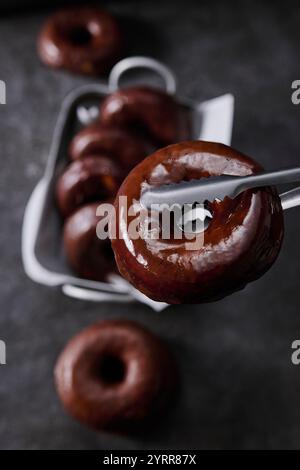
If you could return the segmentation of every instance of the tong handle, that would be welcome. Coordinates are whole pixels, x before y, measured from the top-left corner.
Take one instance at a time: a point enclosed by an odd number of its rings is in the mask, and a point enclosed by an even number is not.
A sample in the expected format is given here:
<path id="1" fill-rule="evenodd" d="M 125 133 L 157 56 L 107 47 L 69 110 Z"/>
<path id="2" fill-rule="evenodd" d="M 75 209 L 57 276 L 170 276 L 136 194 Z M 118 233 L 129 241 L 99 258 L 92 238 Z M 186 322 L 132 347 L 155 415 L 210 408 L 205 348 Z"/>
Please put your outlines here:
<path id="1" fill-rule="evenodd" d="M 234 198 L 244 191 L 248 189 L 267 186 L 278 185 L 300 181 L 300 167 L 293 167 L 270 172 L 264 172 L 244 177 L 226 175 L 198 180 L 186 181 L 181 182 L 148 189 L 142 193 L 141 198 L 142 205 L 147 208 L 158 205 L 158 209 L 163 204 L 177 204 L 181 205 L 198 203 L 202 204 L 206 201 L 212 201 L 216 199 L 222 200 L 226 197 Z M 295 200 L 292 205 L 295 206 Z"/>
<path id="2" fill-rule="evenodd" d="M 257 187 L 277 185 L 299 181 L 300 181 L 300 167 L 291 167 L 286 169 L 278 170 L 271 172 L 266 172 L 259 174 L 241 178 L 236 182 L 238 183 L 235 192 L 236 196 L 247 189 L 255 188 Z"/>
<path id="3" fill-rule="evenodd" d="M 285 210 L 299 206 L 300 206 L 300 187 L 298 187 L 281 194 L 280 193 L 281 202 L 283 210 Z"/>

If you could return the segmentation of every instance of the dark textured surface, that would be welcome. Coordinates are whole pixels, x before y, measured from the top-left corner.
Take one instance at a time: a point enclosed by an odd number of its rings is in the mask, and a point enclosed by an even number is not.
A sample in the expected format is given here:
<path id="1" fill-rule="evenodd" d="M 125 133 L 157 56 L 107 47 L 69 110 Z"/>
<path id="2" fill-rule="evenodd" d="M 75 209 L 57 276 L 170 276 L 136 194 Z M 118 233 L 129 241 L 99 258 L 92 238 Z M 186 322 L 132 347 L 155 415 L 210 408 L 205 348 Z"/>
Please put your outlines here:
<path id="1" fill-rule="evenodd" d="M 7 82 L 8 105 L 0 107 L 1 151 L 0 193 L 1 227 L 0 338 L 7 342 L 7 366 L 0 366 L 0 447 L 7 449 L 23 448 L 31 449 L 202 448 L 300 448 L 300 367 L 290 365 L 291 342 L 300 336 L 299 241 L 300 225 L 299 210 L 295 209 L 286 214 L 286 236 L 280 257 L 270 272 L 245 290 L 222 301 L 207 305 L 172 307 L 158 315 L 141 305 L 91 304 L 66 298 L 58 291 L 39 286 L 28 280 L 23 272 L 20 256 L 21 223 L 26 202 L 34 186 L 43 173 L 55 121 L 61 101 L 68 91 L 87 80 L 45 69 L 38 61 L 35 51 L 36 35 L 47 13 L 35 12 L 22 17 L 2 18 L 0 24 L 0 78 Z M 231 90 L 236 96 L 236 111 L 233 140 L 234 146 L 257 159 L 268 168 L 299 163 L 299 137 L 300 107 L 291 105 L 291 81 L 299 78 L 299 40 L 300 8 L 286 1 L 279 8 L 270 2 L 251 1 L 230 7 L 229 3 L 199 1 L 171 2 L 127 2 L 119 0 L 111 3 L 111 9 L 119 13 L 129 34 L 130 52 L 154 55 L 169 64 L 178 75 L 180 94 L 203 100 Z M 182 389 L 176 406 L 169 418 L 159 423 L 155 433 L 135 439 L 93 433 L 64 415 L 54 391 L 52 373 L 55 360 L 68 338 L 85 326 L 98 319 L 116 317 L 139 320 L 168 341 L 178 360 L 182 378 Z"/>

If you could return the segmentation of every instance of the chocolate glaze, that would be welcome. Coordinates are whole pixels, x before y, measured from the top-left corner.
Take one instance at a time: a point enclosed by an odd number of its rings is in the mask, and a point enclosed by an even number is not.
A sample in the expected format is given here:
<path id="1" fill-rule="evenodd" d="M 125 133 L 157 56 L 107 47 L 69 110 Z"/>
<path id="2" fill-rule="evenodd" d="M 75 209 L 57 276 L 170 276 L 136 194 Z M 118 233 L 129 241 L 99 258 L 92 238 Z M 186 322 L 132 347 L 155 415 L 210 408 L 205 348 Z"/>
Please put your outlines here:
<path id="1" fill-rule="evenodd" d="M 180 123 L 179 108 L 177 104 L 171 96 L 162 91 L 144 86 L 121 89 L 110 95 L 101 103 L 100 116 L 101 123 L 105 125 L 126 127 L 133 129 L 141 130 L 149 134 L 153 140 L 160 144 L 166 144 L 173 143 L 180 140 Z"/>
<path id="2" fill-rule="evenodd" d="M 77 335 L 68 343 L 58 360 L 55 369 L 55 381 L 59 396 L 66 410 L 76 419 L 93 428 L 121 433 L 134 432 L 146 426 L 150 420 L 157 420 L 158 416 L 167 406 L 176 381 L 176 375 L 174 363 L 165 345 L 153 334 L 138 324 L 131 321 L 119 320 L 112 320 L 94 324 Z"/>
<path id="3" fill-rule="evenodd" d="M 121 174 L 117 165 L 108 157 L 98 156 L 88 156 L 84 159 L 75 161 L 69 165 L 57 181 L 56 191 L 57 203 L 62 215 L 66 218 L 80 206 L 88 202 L 96 200 L 105 200 L 115 196 L 121 181 Z"/>
<path id="4" fill-rule="evenodd" d="M 43 27 L 38 40 L 38 50 L 41 60 L 48 66 L 58 69 L 65 69 L 71 72 L 90 75 L 95 75 L 106 73 L 113 64 L 120 58 L 122 47 L 122 36 L 116 20 L 108 13 L 96 7 L 74 7 L 61 10 L 53 14 L 47 21 Z"/>
<path id="5" fill-rule="evenodd" d="M 65 252 L 69 263 L 71 267 L 80 277 L 98 281 L 105 281 L 107 274 L 116 271 L 111 244 L 109 239 L 101 240 L 97 237 L 96 228 L 101 219 L 96 213 L 97 208 L 101 201 L 98 201 L 81 207 L 67 219 L 64 225 L 63 239 Z"/>
<path id="6" fill-rule="evenodd" d="M 270 187 L 246 191 L 233 200 L 227 198 L 220 202 L 215 201 L 208 207 L 214 216 L 204 234 L 204 244 L 200 249 L 191 251 L 186 249 L 185 240 L 150 240 L 140 239 L 128 241 L 125 236 L 131 217 L 126 224 L 118 215 L 119 196 L 127 195 L 129 206 L 134 199 L 139 200 L 142 189 L 149 185 L 158 186 L 167 183 L 225 174 L 243 176 L 255 173 L 262 169 L 256 162 L 230 147 L 220 144 L 197 141 L 179 143 L 162 149 L 147 158 L 131 171 L 120 188 L 115 201 L 117 216 L 117 225 L 122 236 L 112 241 L 116 261 L 121 274 L 138 289 L 152 299 L 169 303 L 197 303 L 216 300 L 243 288 L 247 283 L 258 278 L 268 270 L 274 262 L 280 250 L 283 237 L 283 217 L 280 199 L 275 189 Z"/>
<path id="7" fill-rule="evenodd" d="M 69 150 L 70 155 L 73 160 L 80 159 L 92 154 L 105 154 L 113 159 L 122 169 L 127 174 L 130 169 L 131 169 L 146 156 L 146 150 L 143 141 L 129 132 L 122 129 L 102 126 L 98 123 L 94 123 L 84 128 L 75 136 L 71 142 Z"/>

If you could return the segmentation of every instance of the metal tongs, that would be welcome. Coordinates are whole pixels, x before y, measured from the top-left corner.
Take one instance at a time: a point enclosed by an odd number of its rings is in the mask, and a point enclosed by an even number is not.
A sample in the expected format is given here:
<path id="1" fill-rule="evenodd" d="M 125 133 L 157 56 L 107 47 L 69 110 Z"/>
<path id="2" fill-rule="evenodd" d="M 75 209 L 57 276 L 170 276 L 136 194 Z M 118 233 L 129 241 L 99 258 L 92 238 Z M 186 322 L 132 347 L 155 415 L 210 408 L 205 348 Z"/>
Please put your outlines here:
<path id="1" fill-rule="evenodd" d="M 163 205 L 167 205 L 171 206 L 175 204 L 182 205 L 190 204 L 191 205 L 198 204 L 203 205 L 208 201 L 223 200 L 225 197 L 234 198 L 246 190 L 260 187 L 285 184 L 300 181 L 300 167 L 293 167 L 270 172 L 265 171 L 257 174 L 243 177 L 225 175 L 182 182 L 150 188 L 144 191 L 141 196 L 141 202 L 144 207 L 148 209 L 154 208 L 159 211 Z M 283 209 L 286 209 L 300 205 L 300 187 L 289 191 L 280 195 Z"/>

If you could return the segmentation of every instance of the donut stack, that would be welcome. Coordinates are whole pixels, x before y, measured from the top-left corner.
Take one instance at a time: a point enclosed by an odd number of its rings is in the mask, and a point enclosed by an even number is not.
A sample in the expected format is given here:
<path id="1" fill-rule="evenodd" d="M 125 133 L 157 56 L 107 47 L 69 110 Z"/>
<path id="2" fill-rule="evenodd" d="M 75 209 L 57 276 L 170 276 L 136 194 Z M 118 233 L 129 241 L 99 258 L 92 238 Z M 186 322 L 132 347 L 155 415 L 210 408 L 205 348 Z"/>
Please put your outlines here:
<path id="1" fill-rule="evenodd" d="M 57 204 L 61 214 L 65 220 L 63 237 L 66 256 L 70 266 L 79 277 L 103 282 L 109 273 L 115 270 L 113 255 L 109 239 L 101 240 L 97 237 L 96 228 L 102 217 L 96 215 L 97 207 L 102 203 L 113 203 L 115 197 L 121 183 L 130 171 L 134 167 L 146 156 L 150 149 L 155 149 L 162 145 L 176 141 L 179 137 L 179 108 L 173 98 L 161 91 L 145 87 L 135 87 L 117 91 L 109 96 L 102 102 L 99 119 L 80 130 L 71 140 L 68 151 L 70 162 L 58 179 L 56 189 Z"/>

